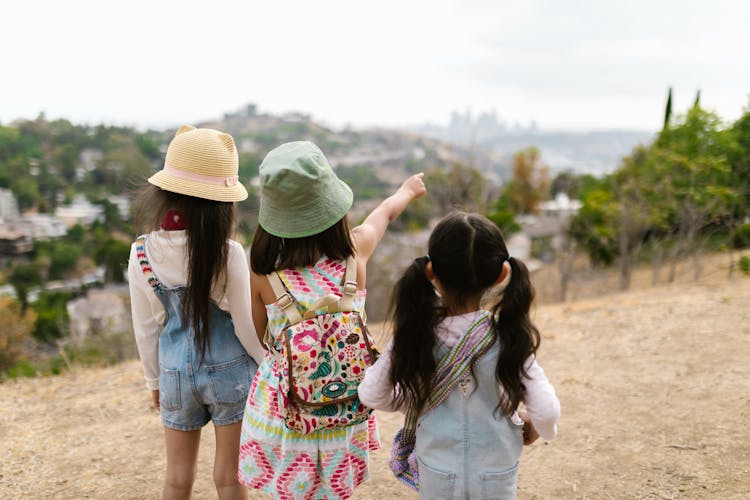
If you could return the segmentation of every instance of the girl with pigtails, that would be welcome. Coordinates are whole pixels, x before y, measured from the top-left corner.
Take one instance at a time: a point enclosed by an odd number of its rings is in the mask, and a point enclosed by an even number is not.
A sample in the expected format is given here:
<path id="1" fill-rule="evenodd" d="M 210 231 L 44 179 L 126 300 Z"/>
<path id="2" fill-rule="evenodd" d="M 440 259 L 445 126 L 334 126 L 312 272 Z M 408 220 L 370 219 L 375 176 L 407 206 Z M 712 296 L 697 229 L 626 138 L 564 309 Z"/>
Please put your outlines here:
<path id="1" fill-rule="evenodd" d="M 429 239 L 427 255 L 414 260 L 397 283 L 392 300 L 393 338 L 375 364 L 368 369 L 359 389 L 360 400 L 373 408 L 406 413 L 405 424 L 394 439 L 390 464 L 395 476 L 427 499 L 482 498 L 516 498 L 518 462 L 523 444 L 531 444 L 538 436 L 550 441 L 556 435 L 560 406 L 554 390 L 535 358 L 541 335 L 530 319 L 529 312 L 534 296 L 528 270 L 522 261 L 511 256 L 497 226 L 481 215 L 459 212 L 447 216 L 434 229 Z M 523 401 L 526 411 L 519 414 L 519 406 Z"/>

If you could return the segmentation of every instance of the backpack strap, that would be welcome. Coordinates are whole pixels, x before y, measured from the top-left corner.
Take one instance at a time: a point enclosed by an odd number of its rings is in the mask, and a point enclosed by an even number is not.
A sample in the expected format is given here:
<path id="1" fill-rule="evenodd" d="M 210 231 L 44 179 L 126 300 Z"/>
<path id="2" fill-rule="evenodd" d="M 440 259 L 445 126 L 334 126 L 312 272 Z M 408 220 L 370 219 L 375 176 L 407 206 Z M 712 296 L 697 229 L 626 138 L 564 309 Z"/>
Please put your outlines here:
<path id="1" fill-rule="evenodd" d="M 296 301 L 291 293 L 286 289 L 277 272 L 271 272 L 267 277 L 276 297 L 275 301 L 284 312 L 291 326 L 302 321 L 302 318 L 296 306 Z"/>
<path id="2" fill-rule="evenodd" d="M 342 288 L 342 295 L 340 299 L 335 295 L 330 294 L 320 298 L 305 314 L 304 319 L 315 316 L 318 309 L 325 309 L 330 313 L 345 311 L 354 311 L 354 299 L 357 292 L 357 269 L 355 256 L 347 257 L 344 281 Z M 276 298 L 275 301 L 284 313 L 290 327 L 302 321 L 303 317 L 296 305 L 296 299 L 286 287 L 277 272 L 266 275 Z M 273 338 L 267 325 L 264 337 L 264 343 L 268 346 L 273 345 Z"/>
<path id="3" fill-rule="evenodd" d="M 341 311 L 352 311 L 355 296 L 357 292 L 357 271 L 356 258 L 351 254 L 346 261 L 346 268 L 344 280 L 344 284 L 342 288 L 342 296 L 340 306 Z"/>

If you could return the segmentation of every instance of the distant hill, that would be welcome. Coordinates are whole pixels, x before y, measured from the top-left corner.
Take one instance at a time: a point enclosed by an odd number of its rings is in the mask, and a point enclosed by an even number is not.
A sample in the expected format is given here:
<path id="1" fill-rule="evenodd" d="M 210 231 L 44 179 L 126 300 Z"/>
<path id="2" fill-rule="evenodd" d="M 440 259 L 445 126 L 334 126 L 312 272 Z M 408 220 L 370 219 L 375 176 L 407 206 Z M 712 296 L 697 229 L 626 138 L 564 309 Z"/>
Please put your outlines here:
<path id="1" fill-rule="evenodd" d="M 397 185 L 409 174 L 434 168 L 448 168 L 454 163 L 469 164 L 488 172 L 502 167 L 486 153 L 477 153 L 474 148 L 411 131 L 380 128 L 335 130 L 319 124 L 308 115 L 300 113 L 289 113 L 282 115 L 259 113 L 253 104 L 238 111 L 224 114 L 223 118 L 198 124 L 198 126 L 215 128 L 228 132 L 235 138 L 240 155 L 254 160 L 255 170 L 265 154 L 274 147 L 287 141 L 310 140 L 317 144 L 346 181 L 365 188 L 354 192 L 363 193 L 365 197 L 381 197 Z M 247 174 L 258 173 L 247 170 Z"/>
<path id="2" fill-rule="evenodd" d="M 526 147 L 535 146 L 540 149 L 544 163 L 549 165 L 553 173 L 566 170 L 596 175 L 606 174 L 616 169 L 622 158 L 630 153 L 636 145 L 649 142 L 653 139 L 654 133 L 647 131 L 614 130 L 582 132 L 542 131 L 534 127 L 509 129 L 490 125 L 483 127 L 479 125 L 469 126 L 456 124 L 446 127 L 426 125 L 414 129 L 428 136 L 481 150 L 495 158 L 499 163 L 509 165 L 515 152 Z"/>

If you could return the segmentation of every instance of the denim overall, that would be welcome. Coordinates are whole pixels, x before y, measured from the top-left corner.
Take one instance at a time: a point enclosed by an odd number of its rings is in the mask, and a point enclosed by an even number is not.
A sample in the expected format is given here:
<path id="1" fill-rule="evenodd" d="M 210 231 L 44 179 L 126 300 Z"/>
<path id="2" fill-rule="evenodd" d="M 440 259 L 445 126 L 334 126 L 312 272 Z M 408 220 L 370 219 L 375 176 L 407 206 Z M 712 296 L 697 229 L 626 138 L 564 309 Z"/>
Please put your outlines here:
<path id="1" fill-rule="evenodd" d="M 182 315 L 186 286 L 165 287 L 148 267 L 150 272 L 149 283 L 165 309 L 166 319 L 159 337 L 159 361 L 160 369 L 159 386 L 162 423 L 169 428 L 186 431 L 199 429 L 212 420 L 215 426 L 228 425 L 242 420 L 245 405 L 251 381 L 257 369 L 257 364 L 246 352 L 235 335 L 231 316 L 216 305 L 212 300 L 209 304 L 209 323 L 211 327 L 208 340 L 208 347 L 202 359 L 196 345 L 192 325 L 183 323 Z M 145 274 L 149 274 L 141 261 Z"/>
<path id="2" fill-rule="evenodd" d="M 415 452 L 418 460 L 420 498 L 429 500 L 438 499 L 516 499 L 518 462 L 523 446 L 522 427 L 494 410 L 499 402 L 498 385 L 494 373 L 500 347 L 497 343 L 479 359 L 474 368 L 476 384 L 470 374 L 458 384 L 441 404 L 419 419 L 417 427 Z M 450 350 L 444 345 L 438 348 L 436 359 L 440 359 Z"/>

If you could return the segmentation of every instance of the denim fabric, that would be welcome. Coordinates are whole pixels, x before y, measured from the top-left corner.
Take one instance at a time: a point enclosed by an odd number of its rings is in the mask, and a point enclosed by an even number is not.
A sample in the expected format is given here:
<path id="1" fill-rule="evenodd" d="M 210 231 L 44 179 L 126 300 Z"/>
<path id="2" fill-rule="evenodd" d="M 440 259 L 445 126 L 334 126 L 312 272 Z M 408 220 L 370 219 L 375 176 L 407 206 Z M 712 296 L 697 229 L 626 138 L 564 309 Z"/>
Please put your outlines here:
<path id="1" fill-rule="evenodd" d="M 159 284 L 153 289 L 165 308 L 166 320 L 159 337 L 159 354 L 160 374 L 159 385 L 162 423 L 169 428 L 186 431 L 199 429 L 211 420 L 216 426 L 226 425 L 241 421 L 251 381 L 258 366 L 245 351 L 235 334 L 231 317 L 214 303 L 210 302 L 210 322 L 211 328 L 207 350 L 202 358 L 197 350 L 192 326 L 182 322 L 182 310 L 185 288 L 181 286 L 169 288 Z"/>
<path id="2" fill-rule="evenodd" d="M 476 382 L 469 375 L 453 389 L 444 402 L 418 420 L 415 450 L 418 458 L 420 482 L 420 498 L 432 500 L 439 499 L 512 499 L 516 497 L 518 462 L 523 446 L 522 427 L 495 411 L 499 398 L 499 389 L 494 374 L 499 348 L 496 343 L 476 364 L 474 370 Z M 438 359 L 448 352 L 444 345 L 437 352 Z"/>

